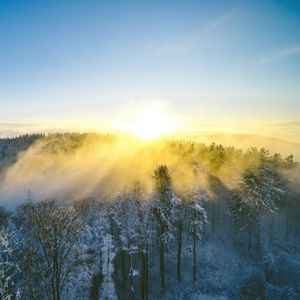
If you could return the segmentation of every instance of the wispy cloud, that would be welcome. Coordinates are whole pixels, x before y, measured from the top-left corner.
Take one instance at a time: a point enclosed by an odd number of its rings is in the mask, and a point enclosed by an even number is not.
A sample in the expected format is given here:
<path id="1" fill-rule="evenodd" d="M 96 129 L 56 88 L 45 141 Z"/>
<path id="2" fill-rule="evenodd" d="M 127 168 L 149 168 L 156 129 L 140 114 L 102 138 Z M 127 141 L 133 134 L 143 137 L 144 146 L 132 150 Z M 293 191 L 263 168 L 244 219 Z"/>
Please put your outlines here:
<path id="1" fill-rule="evenodd" d="M 160 55 L 167 56 L 181 55 L 193 49 L 197 48 L 197 49 L 205 47 L 208 45 L 214 34 L 227 25 L 235 16 L 237 12 L 241 9 L 241 4 L 217 16 L 196 30 L 180 38 L 173 40 L 166 41 L 164 44 L 157 48 L 155 52 Z"/>
<path id="2" fill-rule="evenodd" d="M 35 127 L 39 125 L 40 124 L 34 123 L 24 123 L 26 122 L 22 123 L 13 122 L 9 123 L 7 122 L 4 122 L 0 123 L 0 129 L 5 128 L 16 128 L 31 127 Z"/>
<path id="3" fill-rule="evenodd" d="M 206 29 L 207 30 L 215 30 L 222 27 L 228 23 L 231 19 L 233 19 L 238 12 L 241 8 L 243 6 L 239 5 L 226 12 L 218 16 L 209 23 L 207 24 Z"/>
<path id="4" fill-rule="evenodd" d="M 283 59 L 292 55 L 295 55 L 300 54 L 300 45 L 296 45 L 296 46 L 289 48 L 281 50 L 272 55 L 264 57 L 258 60 L 257 64 L 263 65 L 261 64 L 267 64 Z"/>

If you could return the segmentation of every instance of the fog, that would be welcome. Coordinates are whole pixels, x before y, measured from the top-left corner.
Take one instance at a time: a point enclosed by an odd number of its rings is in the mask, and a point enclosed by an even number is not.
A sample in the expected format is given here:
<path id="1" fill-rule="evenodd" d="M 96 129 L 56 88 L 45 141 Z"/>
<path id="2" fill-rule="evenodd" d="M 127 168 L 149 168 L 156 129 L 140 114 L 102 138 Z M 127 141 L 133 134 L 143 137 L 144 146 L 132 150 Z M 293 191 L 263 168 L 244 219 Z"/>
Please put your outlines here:
<path id="1" fill-rule="evenodd" d="M 60 134 L 62 135 L 52 134 L 38 140 L 24 152 L 20 153 L 16 162 L 6 168 L 2 173 L 0 184 L 0 196 L 1 204 L 14 206 L 27 198 L 29 193 L 35 199 L 57 198 L 63 200 L 69 200 L 92 196 L 96 197 L 100 194 L 111 195 L 127 188 L 136 182 L 141 182 L 144 186 L 146 192 L 151 192 L 152 186 L 152 175 L 155 168 L 161 164 L 167 165 L 170 171 L 174 188 L 180 195 L 188 189 L 204 189 L 213 200 L 214 196 L 209 181 L 210 176 L 214 176 L 230 189 L 238 188 L 244 172 L 250 168 L 259 167 L 259 161 L 256 154 L 245 156 L 242 151 L 232 148 L 223 149 L 215 146 L 211 149 L 203 144 L 191 142 L 173 142 L 163 139 L 152 142 L 144 142 L 129 138 L 91 134 Z M 299 183 L 299 176 L 285 173 L 295 181 Z"/>

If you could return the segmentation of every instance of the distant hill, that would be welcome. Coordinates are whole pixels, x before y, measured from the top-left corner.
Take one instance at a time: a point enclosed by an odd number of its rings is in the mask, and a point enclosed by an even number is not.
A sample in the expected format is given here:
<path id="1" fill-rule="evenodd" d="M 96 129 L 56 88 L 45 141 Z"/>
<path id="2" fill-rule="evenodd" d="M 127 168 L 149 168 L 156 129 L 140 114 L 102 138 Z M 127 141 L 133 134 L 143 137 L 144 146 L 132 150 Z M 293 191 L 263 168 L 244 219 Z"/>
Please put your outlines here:
<path id="1" fill-rule="evenodd" d="M 251 147 L 264 148 L 268 149 L 272 154 L 276 153 L 280 153 L 284 157 L 288 156 L 292 154 L 294 155 L 295 160 L 300 161 L 300 143 L 293 142 L 281 139 L 274 138 L 251 134 L 231 134 L 223 133 L 215 132 L 217 133 L 205 132 L 198 132 L 194 133 L 184 133 L 171 137 L 192 140 L 203 143 L 208 144 L 214 143 L 218 144 L 222 144 L 224 146 L 234 146 L 241 149 L 245 150 Z"/>

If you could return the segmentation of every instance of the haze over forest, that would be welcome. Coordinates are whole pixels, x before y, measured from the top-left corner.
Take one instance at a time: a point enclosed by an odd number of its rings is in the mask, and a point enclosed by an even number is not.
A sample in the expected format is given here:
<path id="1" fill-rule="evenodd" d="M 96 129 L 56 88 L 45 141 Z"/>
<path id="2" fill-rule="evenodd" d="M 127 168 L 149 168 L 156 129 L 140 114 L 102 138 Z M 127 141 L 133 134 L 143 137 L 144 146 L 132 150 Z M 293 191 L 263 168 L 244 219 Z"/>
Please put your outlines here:
<path id="1" fill-rule="evenodd" d="M 77 0 L 43 1 L 0 0 L 0 300 L 267 300 L 300 300 L 300 14 L 300 2 L 296 0 L 274 1 L 130 0 Z"/>

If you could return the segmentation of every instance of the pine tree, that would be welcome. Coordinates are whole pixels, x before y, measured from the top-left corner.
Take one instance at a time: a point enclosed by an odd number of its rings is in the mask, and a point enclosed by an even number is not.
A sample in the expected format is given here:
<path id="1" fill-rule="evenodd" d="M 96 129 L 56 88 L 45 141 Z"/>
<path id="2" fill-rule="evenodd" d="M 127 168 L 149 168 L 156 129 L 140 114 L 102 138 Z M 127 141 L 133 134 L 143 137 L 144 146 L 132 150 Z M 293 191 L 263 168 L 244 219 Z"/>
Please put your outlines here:
<path id="1" fill-rule="evenodd" d="M 160 265 L 161 287 L 162 291 L 165 287 L 165 249 L 168 245 L 174 238 L 173 233 L 173 225 L 175 218 L 174 212 L 174 208 L 177 204 L 177 199 L 174 195 L 171 184 L 171 178 L 167 166 L 161 165 L 155 169 L 153 178 L 154 180 L 154 189 L 155 193 L 154 195 L 155 199 L 154 204 L 153 213 L 157 221 L 158 227 L 159 241 Z"/>
<path id="2" fill-rule="evenodd" d="M 190 248 L 192 252 L 193 258 L 193 282 L 196 283 L 197 265 L 197 248 L 196 241 L 201 238 L 201 236 L 205 229 L 205 226 L 208 222 L 207 217 L 207 213 L 204 207 L 208 199 L 207 195 L 203 192 L 194 192 L 192 196 L 191 195 L 191 200 L 187 208 L 189 220 L 189 232 L 191 233 L 193 242 Z"/>
<path id="3" fill-rule="evenodd" d="M 247 170 L 240 185 L 240 189 L 234 193 L 230 207 L 231 214 L 233 217 L 236 230 L 242 232 L 248 229 L 249 235 L 249 239 L 248 248 L 251 244 L 251 240 L 252 230 L 255 229 L 256 233 L 256 245 L 257 251 L 266 252 L 266 235 L 265 222 L 264 218 L 266 214 L 272 214 L 276 213 L 279 207 L 284 191 L 282 188 L 280 178 L 276 172 L 269 154 L 264 148 L 260 152 L 256 152 L 254 157 L 259 161 L 258 167 Z"/>

